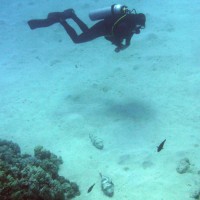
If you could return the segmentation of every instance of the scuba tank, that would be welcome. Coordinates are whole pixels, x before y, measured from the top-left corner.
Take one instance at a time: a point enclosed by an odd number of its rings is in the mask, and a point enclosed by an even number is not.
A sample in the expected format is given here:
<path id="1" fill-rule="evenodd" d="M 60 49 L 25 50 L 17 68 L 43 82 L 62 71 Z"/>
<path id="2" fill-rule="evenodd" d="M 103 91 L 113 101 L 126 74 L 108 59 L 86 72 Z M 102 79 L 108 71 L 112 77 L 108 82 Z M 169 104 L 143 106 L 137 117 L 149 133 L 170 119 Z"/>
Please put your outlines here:
<path id="1" fill-rule="evenodd" d="M 126 6 L 118 4 L 114 4 L 110 7 L 108 7 L 99 9 L 92 11 L 89 13 L 89 17 L 92 21 L 99 20 L 103 19 L 110 16 L 115 15 L 125 14 L 129 12 L 128 8 Z"/>

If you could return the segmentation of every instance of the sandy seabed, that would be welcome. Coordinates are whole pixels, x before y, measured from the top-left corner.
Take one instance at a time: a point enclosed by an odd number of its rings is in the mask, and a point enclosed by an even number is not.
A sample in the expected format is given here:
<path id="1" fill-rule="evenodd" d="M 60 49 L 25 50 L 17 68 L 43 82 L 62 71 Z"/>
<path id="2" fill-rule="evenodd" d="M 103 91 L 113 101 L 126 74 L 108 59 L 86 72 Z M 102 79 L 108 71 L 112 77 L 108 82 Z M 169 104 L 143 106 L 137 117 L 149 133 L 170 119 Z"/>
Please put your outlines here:
<path id="1" fill-rule="evenodd" d="M 42 0 L 36 3 L 30 0 L 24 1 L 2 0 L 0 12 L 0 138 L 10 140 L 19 144 L 23 152 L 32 153 L 35 146 L 42 145 L 47 149 L 62 157 L 64 161 L 59 173 L 80 185 L 81 195 L 75 199 L 86 200 L 108 199 L 101 191 L 99 172 L 112 178 L 115 188 L 115 193 L 112 199 L 121 200 L 142 200 L 146 199 L 155 200 L 189 200 L 191 193 L 196 187 L 200 187 L 200 178 L 198 174 L 200 167 L 199 157 L 200 127 L 199 101 L 200 97 L 200 40 L 199 20 L 200 16 L 200 3 L 196 0 L 191 1 L 183 0 L 165 1 L 152 0 L 148 1 L 120 2 L 145 14 L 147 18 L 146 28 L 138 35 L 133 36 L 131 46 L 122 52 L 116 54 L 112 45 L 102 38 L 87 43 L 74 45 L 59 24 L 47 28 L 31 31 L 27 25 L 27 20 L 34 18 L 45 18 L 48 12 L 61 11 L 67 8 L 74 8 L 78 16 L 90 26 L 94 23 L 88 19 L 88 11 L 115 3 L 114 1 L 84 1 L 79 0 L 70 4 L 66 1 L 52 1 Z M 185 157 L 189 158 L 191 164 L 188 172 L 184 174 L 178 174 L 176 170 L 179 160 Z M 104 143 L 104 150 L 98 150 L 91 143 L 88 134 L 92 134 L 102 139 Z M 166 138 L 164 149 L 158 153 L 156 147 Z M 91 193 L 87 194 L 87 189 L 94 183 L 96 183 Z"/>

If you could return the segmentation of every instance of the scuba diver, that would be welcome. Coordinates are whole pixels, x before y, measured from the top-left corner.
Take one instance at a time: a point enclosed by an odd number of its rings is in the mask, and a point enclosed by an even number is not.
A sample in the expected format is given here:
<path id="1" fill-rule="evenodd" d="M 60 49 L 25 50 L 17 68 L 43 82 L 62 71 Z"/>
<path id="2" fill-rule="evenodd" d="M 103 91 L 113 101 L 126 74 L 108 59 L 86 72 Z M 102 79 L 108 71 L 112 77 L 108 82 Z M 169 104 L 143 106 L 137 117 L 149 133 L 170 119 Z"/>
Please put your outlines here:
<path id="1" fill-rule="evenodd" d="M 89 16 L 91 20 L 95 21 L 96 20 L 100 20 L 90 28 L 81 20 L 77 17 L 73 9 L 68 9 L 62 12 L 57 12 L 49 13 L 46 19 L 37 19 L 29 20 L 28 24 L 31 29 L 46 27 L 50 26 L 56 23 L 60 23 L 68 34 L 74 43 L 84 43 L 103 36 L 113 44 L 116 45 L 115 52 L 118 52 L 127 48 L 130 44 L 131 39 L 134 34 L 140 34 L 140 29 L 144 29 L 145 27 L 146 18 L 144 14 L 138 13 L 134 10 L 130 11 L 125 5 L 115 4 L 110 7 L 97 10 L 90 12 Z M 71 25 L 65 20 L 71 19 L 76 22 L 81 30 L 82 32 L 79 36 Z"/>

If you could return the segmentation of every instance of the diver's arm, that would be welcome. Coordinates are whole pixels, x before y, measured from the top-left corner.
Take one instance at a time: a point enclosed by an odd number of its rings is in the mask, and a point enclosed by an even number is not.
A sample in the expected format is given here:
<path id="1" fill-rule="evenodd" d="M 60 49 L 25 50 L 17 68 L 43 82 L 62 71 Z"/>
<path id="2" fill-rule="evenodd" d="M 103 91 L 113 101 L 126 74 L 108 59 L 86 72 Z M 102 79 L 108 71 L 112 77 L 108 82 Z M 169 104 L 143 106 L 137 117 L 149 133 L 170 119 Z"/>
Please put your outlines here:
<path id="1" fill-rule="evenodd" d="M 123 42 L 123 40 L 119 38 L 115 37 L 116 38 L 113 38 L 112 44 L 114 44 L 116 46 L 115 51 L 115 52 L 119 52 L 122 47 L 124 46 L 122 42 Z"/>
<path id="2" fill-rule="evenodd" d="M 118 52 L 125 49 L 130 46 L 130 43 L 132 42 L 130 42 L 133 35 L 133 33 L 131 34 L 127 37 L 125 39 L 125 44 L 119 43 L 121 44 L 117 45 L 116 49 L 115 47 L 115 52 Z"/>

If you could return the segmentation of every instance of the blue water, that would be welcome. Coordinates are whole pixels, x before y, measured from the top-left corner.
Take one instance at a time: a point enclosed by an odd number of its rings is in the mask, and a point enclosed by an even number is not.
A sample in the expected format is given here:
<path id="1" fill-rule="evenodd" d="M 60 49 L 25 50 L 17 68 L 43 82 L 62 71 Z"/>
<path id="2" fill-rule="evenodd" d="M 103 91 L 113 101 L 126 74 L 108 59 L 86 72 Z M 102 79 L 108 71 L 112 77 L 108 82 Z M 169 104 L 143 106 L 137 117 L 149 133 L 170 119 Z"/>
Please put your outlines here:
<path id="1" fill-rule="evenodd" d="M 29 0 L 25 1 L 1 0 L 0 5 L 0 138 L 14 141 L 20 145 L 22 151 L 32 154 L 35 145 L 41 145 L 63 158 L 64 162 L 60 170 L 61 174 L 76 182 L 80 186 L 81 194 L 77 199 L 85 200 L 106 199 L 101 190 L 99 172 L 111 177 L 115 185 L 115 193 L 112 199 L 121 200 L 142 199 L 161 200 L 189 200 L 193 190 L 200 190 L 198 170 L 200 170 L 199 156 L 200 128 L 200 87 L 200 42 L 200 28 L 199 24 L 200 14 L 200 5 L 197 0 L 151 1 L 138 0 L 133 2 L 118 2 L 145 14 L 147 18 L 146 27 L 140 34 L 133 36 L 131 47 L 119 53 L 114 53 L 114 47 L 102 37 L 87 43 L 79 44 L 74 44 L 59 24 L 46 28 L 30 30 L 26 21 L 35 18 L 45 18 L 49 12 L 62 11 L 68 8 L 73 8 L 78 16 L 89 26 L 94 24 L 88 17 L 89 11 L 116 3 L 115 1 L 84 1 L 78 0 L 73 2 L 41 0 L 37 2 Z M 185 157 L 189 158 L 191 164 L 189 172 L 179 175 L 176 170 L 179 160 Z M 98 150 L 93 147 L 88 135 L 92 133 L 104 141 L 104 150 Z M 165 148 L 158 154 L 155 148 L 166 138 Z M 91 193 L 87 194 L 87 188 L 95 182 L 95 186 Z"/>

